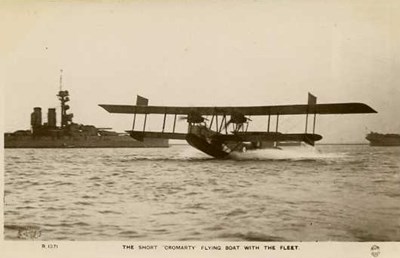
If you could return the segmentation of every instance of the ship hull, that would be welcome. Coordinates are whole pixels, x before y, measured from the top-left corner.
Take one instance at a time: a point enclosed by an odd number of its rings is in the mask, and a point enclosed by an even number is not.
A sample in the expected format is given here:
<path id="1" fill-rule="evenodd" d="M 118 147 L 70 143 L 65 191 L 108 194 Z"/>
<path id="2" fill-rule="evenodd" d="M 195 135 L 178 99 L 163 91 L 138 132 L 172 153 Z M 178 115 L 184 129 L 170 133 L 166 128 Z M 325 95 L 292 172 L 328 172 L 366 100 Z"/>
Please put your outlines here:
<path id="1" fill-rule="evenodd" d="M 370 144 L 368 145 L 373 146 L 382 146 L 380 147 L 387 146 L 400 146 L 400 142 L 396 142 L 388 141 L 390 142 L 374 141 L 370 141 Z"/>
<path id="2" fill-rule="evenodd" d="M 370 146 L 400 146 L 400 135 L 396 134 L 385 134 L 371 133 L 367 135 L 366 139 L 370 142 Z"/>
<path id="3" fill-rule="evenodd" d="M 164 139 L 146 139 L 142 142 L 136 141 L 129 136 L 123 135 L 125 136 L 97 136 L 75 137 L 68 137 L 66 136 L 59 138 L 47 136 L 36 137 L 30 136 L 5 136 L 4 141 L 4 147 L 7 148 L 146 148 L 146 147 L 150 148 L 169 147 L 168 140 Z"/>

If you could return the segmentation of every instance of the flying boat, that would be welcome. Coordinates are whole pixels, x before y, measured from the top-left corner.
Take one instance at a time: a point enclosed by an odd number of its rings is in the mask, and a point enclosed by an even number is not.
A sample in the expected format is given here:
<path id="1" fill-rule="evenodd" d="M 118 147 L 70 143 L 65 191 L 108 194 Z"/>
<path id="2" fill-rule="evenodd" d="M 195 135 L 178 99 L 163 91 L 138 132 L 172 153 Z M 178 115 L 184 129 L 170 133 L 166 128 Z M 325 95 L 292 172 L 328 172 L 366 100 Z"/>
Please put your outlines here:
<path id="1" fill-rule="evenodd" d="M 148 105 L 148 99 L 138 95 L 136 105 L 120 105 L 100 104 L 100 106 L 110 113 L 133 114 L 133 121 L 132 130 L 125 131 L 134 139 L 142 141 L 146 138 L 159 138 L 179 140 L 186 140 L 191 146 L 213 157 L 220 159 L 227 158 L 232 152 L 245 152 L 249 150 L 272 148 L 279 148 L 279 144 L 287 142 L 301 142 L 313 146 L 318 141 L 322 139 L 321 135 L 315 133 L 316 116 L 332 114 L 354 114 L 377 113 L 374 109 L 363 103 L 335 103 L 317 104 L 317 98 L 309 92 L 307 104 L 256 106 L 221 106 L 217 107 L 207 106 L 203 107 L 181 106 L 154 106 Z M 300 133 L 283 133 L 279 131 L 279 117 L 290 115 L 306 115 L 305 131 Z M 161 131 L 146 131 L 147 117 L 152 114 L 164 115 Z M 266 131 L 249 131 L 248 128 L 253 116 L 266 116 Z M 176 132 L 177 116 L 183 117 L 188 125 L 187 133 Z M 141 129 L 135 129 L 137 115 L 144 115 L 144 120 Z M 172 131 L 165 130 L 168 115 L 174 117 Z M 313 116 L 312 133 L 308 124 L 309 116 Z M 275 128 L 271 123 L 271 119 L 275 115 Z"/>

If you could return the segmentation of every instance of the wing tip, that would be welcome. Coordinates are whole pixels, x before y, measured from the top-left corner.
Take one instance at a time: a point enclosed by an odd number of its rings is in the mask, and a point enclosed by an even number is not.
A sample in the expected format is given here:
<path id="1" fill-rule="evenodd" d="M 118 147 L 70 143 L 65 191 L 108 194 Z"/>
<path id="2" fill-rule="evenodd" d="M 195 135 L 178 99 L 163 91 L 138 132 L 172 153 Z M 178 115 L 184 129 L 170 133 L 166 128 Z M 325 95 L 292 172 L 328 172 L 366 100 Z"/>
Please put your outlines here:
<path id="1" fill-rule="evenodd" d="M 364 103 L 356 103 L 362 106 L 365 112 L 363 113 L 378 113 L 378 112 L 368 105 Z"/>
<path id="2" fill-rule="evenodd" d="M 374 113 L 378 113 L 378 112 L 365 103 L 357 102 L 350 102 L 346 103 L 334 103 L 320 104 L 325 107 L 323 114 L 361 114 Z M 337 105 L 337 108 L 334 106 Z"/>
<path id="3" fill-rule="evenodd" d="M 108 105 L 104 104 L 98 104 L 98 106 L 104 109 L 108 112 L 110 112 L 107 108 Z"/>

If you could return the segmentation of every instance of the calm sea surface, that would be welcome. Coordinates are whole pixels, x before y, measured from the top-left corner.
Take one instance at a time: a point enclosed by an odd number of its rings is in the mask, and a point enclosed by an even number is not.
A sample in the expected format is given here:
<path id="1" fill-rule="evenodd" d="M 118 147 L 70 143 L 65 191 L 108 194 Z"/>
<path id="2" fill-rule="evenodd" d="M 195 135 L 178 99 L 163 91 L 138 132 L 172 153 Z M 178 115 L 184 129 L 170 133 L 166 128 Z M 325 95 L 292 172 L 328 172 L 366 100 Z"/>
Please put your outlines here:
<path id="1" fill-rule="evenodd" d="M 5 240 L 28 239 L 51 240 L 140 240 L 285 241 L 400 241 L 400 147 L 370 147 L 366 145 L 322 145 L 315 148 L 299 147 L 283 150 L 265 150 L 238 155 L 229 160 L 214 160 L 188 146 L 182 145 L 163 149 L 5 149 L 5 175 L 4 235 Z"/>

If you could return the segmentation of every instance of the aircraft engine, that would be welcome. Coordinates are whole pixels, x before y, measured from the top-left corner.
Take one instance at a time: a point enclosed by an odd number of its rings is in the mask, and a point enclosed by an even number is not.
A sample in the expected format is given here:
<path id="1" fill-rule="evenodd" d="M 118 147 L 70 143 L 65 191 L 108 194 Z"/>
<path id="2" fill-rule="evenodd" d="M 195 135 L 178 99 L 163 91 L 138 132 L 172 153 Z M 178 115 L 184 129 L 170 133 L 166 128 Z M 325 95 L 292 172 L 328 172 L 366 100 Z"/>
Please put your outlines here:
<path id="1" fill-rule="evenodd" d="M 188 116 L 179 118 L 185 120 L 189 123 L 201 123 L 205 121 L 207 119 L 203 117 L 199 114 L 194 112 L 190 113 L 189 112 Z"/>

